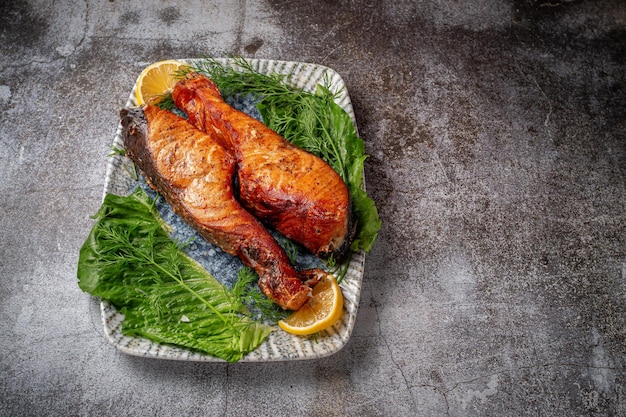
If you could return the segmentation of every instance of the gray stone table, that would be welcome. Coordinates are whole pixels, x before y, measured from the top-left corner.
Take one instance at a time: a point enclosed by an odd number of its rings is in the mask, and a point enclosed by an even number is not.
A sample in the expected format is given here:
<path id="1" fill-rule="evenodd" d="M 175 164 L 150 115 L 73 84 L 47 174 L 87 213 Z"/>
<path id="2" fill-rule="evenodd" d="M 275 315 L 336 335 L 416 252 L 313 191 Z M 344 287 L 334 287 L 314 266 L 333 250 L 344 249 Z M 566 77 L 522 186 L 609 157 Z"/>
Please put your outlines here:
<path id="1" fill-rule="evenodd" d="M 497 0 L 457 1 L 238 1 L 5 0 L 0 3 L 0 313 L 0 416 L 519 416 L 626 415 L 626 3 L 618 0 L 577 1 Z M 259 364 L 191 363 L 132 357 L 119 352 L 105 340 L 97 301 L 79 290 L 75 281 L 78 252 L 102 199 L 106 157 L 129 91 L 143 66 L 167 58 L 228 55 L 310 62 L 331 67 L 342 75 L 354 104 L 359 130 L 370 156 L 366 164 L 367 189 L 376 201 L 384 224 L 378 240 L 367 258 L 359 311 L 351 339 L 342 350 L 326 359 Z"/>

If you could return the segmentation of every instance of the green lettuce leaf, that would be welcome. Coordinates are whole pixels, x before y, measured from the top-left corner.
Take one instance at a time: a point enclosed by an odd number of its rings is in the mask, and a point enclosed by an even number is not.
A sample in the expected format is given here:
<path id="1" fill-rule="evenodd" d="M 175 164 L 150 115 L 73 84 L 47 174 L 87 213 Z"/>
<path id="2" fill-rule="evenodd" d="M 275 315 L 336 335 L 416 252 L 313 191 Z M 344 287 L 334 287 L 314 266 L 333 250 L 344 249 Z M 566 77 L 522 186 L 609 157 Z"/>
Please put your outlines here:
<path id="1" fill-rule="evenodd" d="M 77 276 L 79 287 L 86 292 L 111 302 L 125 317 L 122 323 L 122 333 L 129 336 L 141 336 L 161 343 L 177 345 L 218 357 L 230 362 L 237 361 L 260 345 L 272 331 L 269 326 L 251 319 L 243 302 L 213 277 L 200 265 L 182 251 L 177 243 L 172 241 L 166 232 L 167 227 L 154 208 L 153 202 L 143 190 L 138 188 L 129 196 L 125 197 L 108 194 L 96 216 L 96 222 L 80 251 Z"/>

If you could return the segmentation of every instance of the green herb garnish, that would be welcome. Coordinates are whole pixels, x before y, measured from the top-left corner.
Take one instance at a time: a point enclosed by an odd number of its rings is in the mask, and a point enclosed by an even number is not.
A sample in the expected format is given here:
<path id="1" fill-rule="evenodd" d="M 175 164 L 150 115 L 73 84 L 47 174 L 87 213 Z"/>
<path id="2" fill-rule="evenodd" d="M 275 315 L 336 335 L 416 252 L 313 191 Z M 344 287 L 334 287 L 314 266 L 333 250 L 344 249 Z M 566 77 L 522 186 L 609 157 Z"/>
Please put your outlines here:
<path id="1" fill-rule="evenodd" d="M 175 105 L 171 93 L 167 93 L 162 95 L 161 95 L 155 105 L 161 109 L 164 110 L 171 110 L 175 108 Z"/>
<path id="2" fill-rule="evenodd" d="M 194 260 L 184 253 L 177 243 L 171 240 L 158 213 L 154 207 L 154 203 L 142 189 L 138 188 L 130 196 L 124 197 L 108 194 L 96 216 L 96 222 L 80 252 L 78 267 L 79 286 L 83 291 L 110 301 L 125 317 L 122 323 L 122 333 L 129 336 L 142 336 L 161 343 L 174 344 L 213 355 L 231 362 L 237 361 L 261 344 L 271 331 L 269 326 L 252 320 L 242 300 L 246 293 L 244 286 L 236 291 L 229 291 Z"/>
<path id="3" fill-rule="evenodd" d="M 113 145 L 110 147 L 111 151 L 108 156 L 109 157 L 111 157 L 117 155 L 124 156 L 126 155 L 126 151 L 124 148 L 120 148 L 114 145 Z"/>
<path id="4" fill-rule="evenodd" d="M 258 276 L 256 272 L 249 267 L 245 266 L 238 271 L 238 278 L 231 292 L 241 300 L 245 305 L 259 314 L 262 319 L 275 323 L 279 320 L 284 318 L 291 312 L 282 309 L 260 292 L 258 285 Z"/>

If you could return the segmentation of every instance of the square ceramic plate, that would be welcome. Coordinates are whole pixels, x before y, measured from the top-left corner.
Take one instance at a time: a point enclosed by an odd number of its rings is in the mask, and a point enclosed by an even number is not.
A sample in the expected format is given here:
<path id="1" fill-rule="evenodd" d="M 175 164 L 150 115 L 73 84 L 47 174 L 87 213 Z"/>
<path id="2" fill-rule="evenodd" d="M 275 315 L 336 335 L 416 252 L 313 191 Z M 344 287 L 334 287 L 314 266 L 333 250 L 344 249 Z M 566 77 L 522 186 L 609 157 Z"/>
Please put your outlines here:
<path id="1" fill-rule="evenodd" d="M 263 344 L 243 358 L 240 362 L 257 362 L 311 359 L 324 357 L 339 351 L 349 340 L 356 318 L 364 269 L 365 254 L 361 251 L 353 254 L 349 262 L 347 273 L 341 284 L 342 291 L 345 299 L 343 316 L 333 327 L 317 335 L 308 337 L 290 335 L 276 327 Z M 225 362 L 221 359 L 173 346 L 160 344 L 143 338 L 129 337 L 122 334 L 121 327 L 124 316 L 110 304 L 103 301 L 101 307 L 104 329 L 108 339 L 116 348 L 127 354 L 138 356 L 191 361 Z M 298 87 L 313 92 L 318 84 L 330 83 L 331 89 L 337 93 L 336 101 L 350 116 L 356 128 L 356 123 L 352 106 L 343 81 L 335 71 L 324 66 L 306 63 L 255 59 L 247 60 L 257 71 L 268 74 L 273 73 L 290 74 L 289 81 Z M 238 260 L 198 238 L 200 244 L 191 255 L 204 266 L 220 281 L 227 285 L 232 283 L 233 271 L 241 266 Z M 127 196 L 138 184 L 131 173 L 134 172 L 133 165 L 128 158 L 116 154 L 108 159 L 104 192 Z M 194 232 L 172 214 L 162 213 L 167 222 L 184 236 Z M 118 148 L 123 148 L 120 124 L 112 145 Z M 126 107 L 137 106 L 134 88 L 130 94 Z M 221 65 L 232 65 L 231 58 L 216 59 Z M 180 59 L 192 65 L 199 60 L 190 59 Z M 245 102 L 239 109 L 246 111 Z M 248 105 L 248 112 L 253 108 Z M 232 105 L 238 107 L 237 102 Z"/>

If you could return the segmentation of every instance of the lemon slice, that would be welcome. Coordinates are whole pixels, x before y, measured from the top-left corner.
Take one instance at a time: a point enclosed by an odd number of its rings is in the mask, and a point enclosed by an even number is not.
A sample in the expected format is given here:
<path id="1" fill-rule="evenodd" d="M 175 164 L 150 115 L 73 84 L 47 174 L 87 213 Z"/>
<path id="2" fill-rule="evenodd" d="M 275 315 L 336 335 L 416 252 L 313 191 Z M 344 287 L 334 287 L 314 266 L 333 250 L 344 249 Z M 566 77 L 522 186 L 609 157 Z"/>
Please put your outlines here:
<path id="1" fill-rule="evenodd" d="M 187 64 L 173 60 L 167 60 L 154 63 L 145 68 L 140 75 L 137 81 L 136 88 L 136 97 L 138 105 L 147 104 L 154 104 L 161 100 L 164 94 L 171 92 L 178 79 L 176 76 L 176 71 L 188 66 Z"/>
<path id="2" fill-rule="evenodd" d="M 340 287 L 332 275 L 326 275 L 313 289 L 312 296 L 307 303 L 302 306 L 299 310 L 293 313 L 285 319 L 278 322 L 279 327 L 289 333 L 297 335 L 309 335 L 326 329 L 333 325 L 342 316 L 344 300 Z"/>

